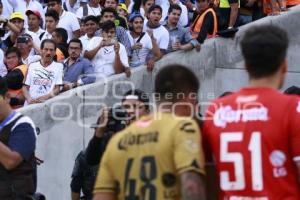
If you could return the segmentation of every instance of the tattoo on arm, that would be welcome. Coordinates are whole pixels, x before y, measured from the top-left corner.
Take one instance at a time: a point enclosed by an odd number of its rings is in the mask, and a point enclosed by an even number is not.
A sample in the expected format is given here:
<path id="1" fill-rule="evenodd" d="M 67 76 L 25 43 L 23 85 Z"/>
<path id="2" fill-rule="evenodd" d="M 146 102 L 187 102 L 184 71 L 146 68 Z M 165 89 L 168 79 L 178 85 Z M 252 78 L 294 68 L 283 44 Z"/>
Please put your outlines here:
<path id="1" fill-rule="evenodd" d="M 189 171 L 190 172 L 186 172 L 181 175 L 181 188 L 182 200 L 204 200 L 206 199 L 205 188 L 204 177 L 202 177 L 202 175 L 195 172 Z"/>

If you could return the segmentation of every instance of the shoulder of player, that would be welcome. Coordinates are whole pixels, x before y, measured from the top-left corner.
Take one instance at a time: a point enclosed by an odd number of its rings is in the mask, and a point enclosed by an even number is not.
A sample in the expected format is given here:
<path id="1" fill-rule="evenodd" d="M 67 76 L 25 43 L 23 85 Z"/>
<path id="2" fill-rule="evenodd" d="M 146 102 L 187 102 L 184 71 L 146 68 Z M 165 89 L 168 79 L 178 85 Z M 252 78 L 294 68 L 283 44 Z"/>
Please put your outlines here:
<path id="1" fill-rule="evenodd" d="M 77 17 L 76 14 L 73 13 L 68 11 L 64 11 L 66 16 L 66 17 L 70 18 L 68 17 L 76 18 L 77 21 Z"/>

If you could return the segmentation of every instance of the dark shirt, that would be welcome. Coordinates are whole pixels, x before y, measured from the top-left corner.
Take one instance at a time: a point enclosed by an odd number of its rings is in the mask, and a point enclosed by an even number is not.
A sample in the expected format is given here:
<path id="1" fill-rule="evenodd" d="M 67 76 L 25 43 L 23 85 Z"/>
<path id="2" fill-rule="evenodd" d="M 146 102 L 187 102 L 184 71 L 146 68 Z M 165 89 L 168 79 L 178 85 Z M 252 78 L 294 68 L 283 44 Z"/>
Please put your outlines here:
<path id="1" fill-rule="evenodd" d="M 202 44 L 207 37 L 207 34 L 213 34 L 214 28 L 214 21 L 213 16 L 211 12 L 208 12 L 205 17 L 203 21 L 202 27 L 197 37 L 197 41 Z M 194 15 L 194 20 L 196 19 L 197 15 Z"/>
<path id="2" fill-rule="evenodd" d="M 64 76 L 63 81 L 66 82 L 73 83 L 77 83 L 79 80 L 79 83 L 85 84 L 89 84 L 95 82 L 94 70 L 94 68 L 89 60 L 85 58 L 81 57 L 79 57 L 76 62 L 69 66 L 69 59 L 67 59 L 64 63 Z"/>
<path id="3" fill-rule="evenodd" d="M 121 16 L 117 16 L 116 21 L 118 24 L 115 25 L 120 26 L 126 29 L 128 29 L 128 25 L 126 20 L 122 17 Z"/>

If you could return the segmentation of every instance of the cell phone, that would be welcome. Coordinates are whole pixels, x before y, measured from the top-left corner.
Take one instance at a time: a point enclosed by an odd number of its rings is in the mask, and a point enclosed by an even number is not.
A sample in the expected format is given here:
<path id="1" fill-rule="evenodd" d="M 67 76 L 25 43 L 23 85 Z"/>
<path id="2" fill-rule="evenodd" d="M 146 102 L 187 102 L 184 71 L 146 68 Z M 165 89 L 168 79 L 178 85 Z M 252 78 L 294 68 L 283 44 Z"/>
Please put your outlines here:
<path id="1" fill-rule="evenodd" d="M 18 37 L 17 39 L 17 43 L 27 43 L 29 40 L 29 38 L 27 37 Z"/>

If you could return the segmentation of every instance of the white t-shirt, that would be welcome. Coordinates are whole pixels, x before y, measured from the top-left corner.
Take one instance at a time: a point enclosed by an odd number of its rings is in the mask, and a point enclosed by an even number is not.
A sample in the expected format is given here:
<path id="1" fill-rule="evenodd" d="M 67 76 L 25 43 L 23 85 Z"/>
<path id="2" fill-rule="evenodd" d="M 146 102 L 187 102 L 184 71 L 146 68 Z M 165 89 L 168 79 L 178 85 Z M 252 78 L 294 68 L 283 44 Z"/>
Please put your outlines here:
<path id="1" fill-rule="evenodd" d="M 30 96 L 34 99 L 48 94 L 53 91 L 54 87 L 57 85 L 62 85 L 63 81 L 63 64 L 59 63 L 53 61 L 47 68 L 43 67 L 40 62 L 36 62 L 29 65 L 25 85 L 30 86 L 29 91 Z"/>
<path id="2" fill-rule="evenodd" d="M 146 27 L 145 32 L 148 28 L 149 29 L 153 30 L 153 35 L 156 40 L 158 45 L 160 49 L 164 49 L 166 50 L 168 49 L 169 41 L 169 33 L 167 29 L 163 26 L 161 25 L 157 28 L 153 29 L 149 28 L 146 24 Z"/>
<path id="3" fill-rule="evenodd" d="M 79 38 L 81 40 L 83 48 L 82 49 L 83 54 L 84 53 L 88 46 L 90 41 L 92 38 L 89 38 L 87 35 L 87 34 L 84 35 Z"/>
<path id="4" fill-rule="evenodd" d="M 7 69 L 4 63 L 4 54 L 2 49 L 0 49 L 0 77 L 4 77 L 7 73 Z"/>
<path id="5" fill-rule="evenodd" d="M 95 72 L 97 77 L 101 78 L 101 76 L 109 76 L 115 74 L 114 63 L 115 59 L 115 55 L 114 46 L 112 45 L 110 46 L 102 47 L 91 61 L 93 65 L 95 68 Z M 120 46 L 119 55 L 120 55 L 120 59 L 122 63 L 125 67 L 129 67 L 127 53 L 125 47 L 120 43 L 119 42 Z M 90 40 L 87 50 L 89 51 L 95 49 L 101 42 L 103 38 L 101 37 L 95 37 Z"/>
<path id="6" fill-rule="evenodd" d="M 75 14 L 72 13 L 67 11 L 63 11 L 62 16 L 61 14 L 60 19 L 57 27 L 63 28 L 66 29 L 66 30 L 68 34 L 68 41 L 72 39 L 73 39 L 73 32 L 78 30 L 80 29 L 80 25 L 78 20 Z"/>
<path id="7" fill-rule="evenodd" d="M 142 65 L 144 65 L 146 62 L 146 58 L 148 54 L 151 50 L 153 48 L 151 39 L 147 32 L 145 34 L 139 42 L 140 43 L 142 44 L 142 48 L 137 50 L 132 50 L 131 58 L 130 62 L 130 66 L 132 67 L 136 67 Z M 131 32 L 127 32 L 131 45 L 131 46 L 135 45 L 139 37 L 137 38 L 133 38 L 130 33 Z"/>
<path id="8" fill-rule="evenodd" d="M 90 7 L 88 3 L 87 5 L 88 10 L 88 14 L 85 16 L 94 15 L 92 16 L 97 16 L 101 14 L 101 8 L 99 5 L 98 8 Z M 84 17 L 83 14 L 83 6 L 79 8 L 76 12 L 76 14 L 77 18 L 82 19 Z"/>
<path id="9" fill-rule="evenodd" d="M 51 34 L 46 30 L 41 39 L 41 41 L 42 41 L 46 39 L 52 39 L 52 34 Z"/>

